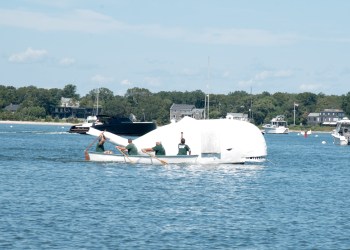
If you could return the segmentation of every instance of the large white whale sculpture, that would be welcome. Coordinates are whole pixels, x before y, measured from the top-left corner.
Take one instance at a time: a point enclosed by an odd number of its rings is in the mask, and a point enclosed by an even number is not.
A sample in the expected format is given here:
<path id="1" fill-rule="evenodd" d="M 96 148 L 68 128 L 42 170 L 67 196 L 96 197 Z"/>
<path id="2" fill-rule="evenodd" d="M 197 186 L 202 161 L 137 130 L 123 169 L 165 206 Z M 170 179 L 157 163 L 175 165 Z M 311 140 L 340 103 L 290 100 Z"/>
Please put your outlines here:
<path id="1" fill-rule="evenodd" d="M 188 117 L 184 117 L 181 121 L 160 127 L 144 135 L 133 140 L 139 151 L 139 154 L 144 155 L 141 149 L 153 147 L 157 141 L 161 141 L 166 151 L 166 155 L 177 155 L 178 151 L 178 145 L 182 136 L 186 139 L 186 143 L 191 149 L 192 155 L 198 155 L 197 163 L 202 164 L 240 163 L 251 162 L 264 162 L 267 155 L 267 148 L 265 139 L 259 128 L 249 122 L 236 120 L 224 119 L 198 120 Z M 108 138 L 111 143 L 124 146 L 128 144 L 127 139 L 108 132 L 104 132 L 105 137 Z M 102 132 L 91 127 L 87 133 L 94 136 L 99 136 Z"/>

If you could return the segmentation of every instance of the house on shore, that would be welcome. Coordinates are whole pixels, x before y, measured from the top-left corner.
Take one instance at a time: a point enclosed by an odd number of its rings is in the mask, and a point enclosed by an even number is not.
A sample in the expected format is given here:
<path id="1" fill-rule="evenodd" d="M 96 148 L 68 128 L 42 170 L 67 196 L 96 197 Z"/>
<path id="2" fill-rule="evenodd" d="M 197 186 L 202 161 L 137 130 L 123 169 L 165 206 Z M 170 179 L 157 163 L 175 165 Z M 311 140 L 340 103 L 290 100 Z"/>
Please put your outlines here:
<path id="1" fill-rule="evenodd" d="M 66 118 L 75 118 L 84 119 L 88 117 L 89 116 L 94 115 L 95 108 L 81 108 L 79 102 L 74 100 L 70 98 L 66 98 L 62 97 L 60 103 L 60 105 L 55 107 L 51 110 L 51 114 L 53 118 L 57 118 L 61 119 Z M 99 108 L 99 114 L 101 110 Z"/>
<path id="2" fill-rule="evenodd" d="M 314 125 L 319 125 L 321 124 L 320 117 L 320 113 L 309 113 L 308 117 L 307 118 L 307 124 L 309 125 L 316 126 Z"/>
<path id="3" fill-rule="evenodd" d="M 11 102 L 11 104 L 5 107 L 4 110 L 5 110 L 9 112 L 14 113 L 20 108 L 20 105 L 18 104 L 12 104 Z"/>
<path id="4" fill-rule="evenodd" d="M 308 124 L 309 125 L 316 125 L 335 126 L 337 122 L 337 121 L 341 120 L 345 115 L 344 111 L 340 109 L 324 109 L 324 110 L 318 113 L 310 113 L 307 118 Z"/>
<path id="5" fill-rule="evenodd" d="M 191 117 L 195 119 L 203 119 L 204 115 L 204 109 L 199 109 L 197 108 L 193 105 L 185 104 L 176 104 L 174 102 L 170 108 L 170 121 L 176 122 L 180 120 L 184 117 L 186 116 Z"/>

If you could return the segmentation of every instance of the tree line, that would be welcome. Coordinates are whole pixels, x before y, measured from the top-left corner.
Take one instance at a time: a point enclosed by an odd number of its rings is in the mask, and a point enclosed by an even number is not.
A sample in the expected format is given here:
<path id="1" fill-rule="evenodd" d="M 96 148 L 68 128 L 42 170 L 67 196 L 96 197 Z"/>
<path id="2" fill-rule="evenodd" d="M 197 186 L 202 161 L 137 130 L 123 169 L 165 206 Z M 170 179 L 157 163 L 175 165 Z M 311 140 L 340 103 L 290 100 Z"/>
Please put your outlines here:
<path id="1" fill-rule="evenodd" d="M 50 89 L 38 88 L 34 86 L 30 86 L 17 88 L 10 86 L 0 85 L 0 120 L 49 120 L 54 119 L 51 114 L 53 108 L 59 106 L 61 97 L 70 98 L 80 102 L 80 107 L 92 107 L 96 106 L 97 93 L 99 96 L 99 107 L 102 108 L 102 114 L 117 116 L 128 116 L 133 113 L 139 121 L 156 121 L 158 125 L 168 124 L 170 108 L 173 103 L 180 104 L 191 104 L 198 108 L 204 108 L 206 93 L 200 90 L 182 92 L 176 91 L 164 91 L 153 93 L 147 89 L 135 87 L 127 90 L 123 96 L 118 95 L 114 95 L 112 91 L 106 88 L 99 88 L 99 93 L 94 89 L 84 96 L 81 97 L 77 92 L 76 86 L 72 84 L 68 84 L 62 89 L 54 88 Z M 341 96 L 333 95 L 326 95 L 322 93 L 317 94 L 309 92 L 298 93 L 296 94 L 279 92 L 272 94 L 268 92 L 263 92 L 259 94 L 250 94 L 244 91 L 234 91 L 227 94 L 210 94 L 209 111 L 209 116 L 211 119 L 218 118 L 225 118 L 227 113 L 243 113 L 247 114 L 254 124 L 259 125 L 267 123 L 274 117 L 278 115 L 284 115 L 290 125 L 294 123 L 294 105 L 296 114 L 295 116 L 296 124 L 307 124 L 307 117 L 310 112 L 319 112 L 325 109 L 342 109 L 346 115 L 350 115 L 350 92 Z M 3 109 L 10 104 L 18 104 L 19 108 L 17 112 L 13 113 Z"/>

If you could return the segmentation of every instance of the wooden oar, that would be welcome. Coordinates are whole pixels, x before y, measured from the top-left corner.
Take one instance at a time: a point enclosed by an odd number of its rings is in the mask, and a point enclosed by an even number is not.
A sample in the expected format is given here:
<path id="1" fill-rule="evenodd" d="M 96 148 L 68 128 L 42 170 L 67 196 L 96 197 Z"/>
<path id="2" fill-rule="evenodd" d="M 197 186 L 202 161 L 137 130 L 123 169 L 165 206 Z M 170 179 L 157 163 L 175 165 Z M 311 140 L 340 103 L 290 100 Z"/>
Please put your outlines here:
<path id="1" fill-rule="evenodd" d="M 96 137 L 93 141 L 84 151 L 85 156 L 85 160 L 89 161 L 90 159 L 88 152 L 88 151 L 93 144 L 100 138 L 98 137 Z"/>
<path id="2" fill-rule="evenodd" d="M 90 159 L 88 152 L 88 151 L 93 144 L 101 137 L 99 136 L 97 136 L 93 141 L 84 151 L 85 156 L 85 160 L 89 161 Z M 105 132 L 100 133 L 102 134 Z"/>
<path id="3" fill-rule="evenodd" d="M 168 163 L 165 161 L 158 158 L 150 153 L 144 152 L 151 157 L 156 159 L 162 163 L 163 165 L 167 165 Z"/>
<path id="4" fill-rule="evenodd" d="M 122 150 L 117 147 L 116 148 L 131 162 L 129 163 L 134 163 L 134 161 L 133 161 L 129 158 L 127 154 L 125 154 Z"/>

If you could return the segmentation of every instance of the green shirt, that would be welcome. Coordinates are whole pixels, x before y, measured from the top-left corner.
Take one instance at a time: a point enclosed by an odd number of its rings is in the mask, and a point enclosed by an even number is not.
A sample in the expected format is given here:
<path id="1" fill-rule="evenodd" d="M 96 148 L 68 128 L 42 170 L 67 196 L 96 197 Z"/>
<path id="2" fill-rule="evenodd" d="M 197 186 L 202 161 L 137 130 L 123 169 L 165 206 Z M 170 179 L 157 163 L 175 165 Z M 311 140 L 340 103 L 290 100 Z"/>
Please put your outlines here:
<path id="1" fill-rule="evenodd" d="M 104 149 L 104 145 L 102 144 L 103 145 L 97 144 L 96 147 L 96 152 L 104 152 L 105 150 Z"/>
<path id="2" fill-rule="evenodd" d="M 136 146 L 134 145 L 136 144 L 130 143 L 125 147 L 128 151 L 128 154 L 131 155 L 138 155 L 138 151 Z"/>
<path id="3" fill-rule="evenodd" d="M 96 146 L 96 152 L 104 152 L 105 151 L 104 147 L 104 143 L 100 144 L 101 140 L 100 138 L 99 141 Z"/>
<path id="4" fill-rule="evenodd" d="M 185 144 L 180 143 L 179 145 L 178 143 L 178 155 L 187 155 L 187 151 L 191 151 L 189 146 Z"/>
<path id="5" fill-rule="evenodd" d="M 155 155 L 166 155 L 166 153 L 164 147 L 163 148 L 162 144 L 158 145 L 156 145 L 156 146 L 152 148 L 155 153 Z"/>

